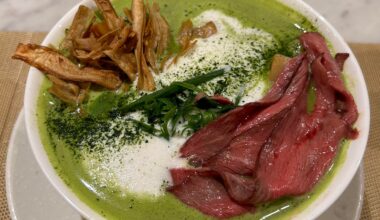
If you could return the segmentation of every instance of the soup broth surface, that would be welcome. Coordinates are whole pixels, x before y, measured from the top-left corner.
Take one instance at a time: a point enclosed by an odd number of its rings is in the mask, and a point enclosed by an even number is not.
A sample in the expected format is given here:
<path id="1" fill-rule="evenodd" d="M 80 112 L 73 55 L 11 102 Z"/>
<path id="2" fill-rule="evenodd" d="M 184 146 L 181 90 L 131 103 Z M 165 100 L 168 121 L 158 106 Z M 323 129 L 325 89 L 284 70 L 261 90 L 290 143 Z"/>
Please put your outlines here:
<path id="1" fill-rule="evenodd" d="M 138 112 L 115 118 L 101 117 L 91 117 L 91 115 L 99 116 L 106 110 L 114 107 L 117 100 L 123 100 L 126 104 L 144 95 L 132 88 L 127 92 L 118 91 L 112 92 L 97 89 L 91 92 L 89 100 L 82 108 L 90 117 L 84 118 L 75 113 L 76 109 L 68 107 L 47 92 L 51 84 L 46 79 L 41 89 L 38 104 L 38 116 L 40 132 L 45 149 L 53 166 L 64 181 L 79 198 L 98 213 L 108 219 L 211 219 L 211 218 L 186 205 L 165 190 L 171 183 L 169 168 L 188 167 L 186 159 L 179 158 L 178 151 L 182 145 L 191 134 L 185 132 L 177 135 L 168 140 L 150 135 L 132 121 L 137 120 L 147 120 Z M 273 55 L 279 53 L 289 56 L 293 56 L 299 53 L 298 36 L 303 32 L 316 30 L 306 18 L 276 1 L 260 0 L 191 0 L 187 1 L 169 0 L 159 0 L 161 12 L 168 22 L 171 29 L 171 40 L 169 51 L 174 53 L 179 50 L 175 40 L 182 22 L 190 18 L 197 27 L 211 20 L 217 25 L 218 33 L 206 39 L 198 39 L 196 48 L 173 65 L 167 65 L 161 74 L 154 76 L 159 89 L 175 81 L 182 81 L 229 65 L 231 71 L 224 75 L 200 86 L 202 90 L 210 95 L 219 93 L 233 100 L 239 95 L 243 94 L 240 104 L 255 101 L 261 98 L 270 86 L 267 76 Z M 312 192 L 301 197 L 281 199 L 258 207 L 256 212 L 243 215 L 233 219 L 251 219 L 284 218 L 300 211 L 318 196 L 328 184 L 337 168 L 344 160 L 347 144 L 343 143 L 340 152 L 330 170 Z M 122 7 L 130 7 L 130 0 L 117 0 L 113 2 L 118 13 L 122 14 Z M 310 102 L 312 107 L 313 94 L 310 94 Z"/>

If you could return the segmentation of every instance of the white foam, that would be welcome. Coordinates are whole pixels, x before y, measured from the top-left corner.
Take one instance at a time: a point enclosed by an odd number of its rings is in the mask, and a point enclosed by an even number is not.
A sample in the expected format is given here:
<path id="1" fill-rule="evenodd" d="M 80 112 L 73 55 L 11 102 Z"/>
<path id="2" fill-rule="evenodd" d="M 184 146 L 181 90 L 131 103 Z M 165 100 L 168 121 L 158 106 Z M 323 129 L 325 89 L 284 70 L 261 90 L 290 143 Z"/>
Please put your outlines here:
<path id="1" fill-rule="evenodd" d="M 237 18 L 230 17 L 217 10 L 208 10 L 193 19 L 194 26 L 200 26 L 210 21 L 214 22 L 217 28 L 217 33 L 206 39 L 198 39 L 195 48 L 189 53 L 179 59 L 176 65 L 171 65 L 167 64 L 164 72 L 156 77 L 157 81 L 164 85 L 168 85 L 174 81 L 182 81 L 190 78 L 200 70 L 211 69 L 221 69 L 229 65 L 230 69 L 243 67 L 246 72 L 250 73 L 250 78 L 243 84 L 237 80 L 232 80 L 229 85 L 224 95 L 231 99 L 235 99 L 243 86 L 245 95 L 243 101 L 253 101 L 261 98 L 265 88 L 265 84 L 261 83 L 261 79 L 258 74 L 263 68 L 265 63 L 262 56 L 269 50 L 274 49 L 278 46 L 277 40 L 270 34 L 262 30 L 256 28 L 244 27 Z M 207 91 L 207 83 L 203 88 L 209 93 L 214 92 L 211 90 Z M 216 79 L 209 83 L 217 81 Z"/>
<path id="2" fill-rule="evenodd" d="M 153 137 L 148 143 L 144 143 L 139 146 L 126 146 L 118 150 L 111 148 L 102 153 L 103 160 L 88 153 L 84 163 L 90 174 L 96 180 L 99 186 L 117 186 L 123 192 L 129 192 L 157 196 L 161 195 L 166 186 L 171 183 L 171 178 L 168 170 L 172 168 L 186 167 L 186 160 L 178 157 L 177 151 L 184 142 L 185 138 L 172 138 L 170 142 L 158 137 Z"/>

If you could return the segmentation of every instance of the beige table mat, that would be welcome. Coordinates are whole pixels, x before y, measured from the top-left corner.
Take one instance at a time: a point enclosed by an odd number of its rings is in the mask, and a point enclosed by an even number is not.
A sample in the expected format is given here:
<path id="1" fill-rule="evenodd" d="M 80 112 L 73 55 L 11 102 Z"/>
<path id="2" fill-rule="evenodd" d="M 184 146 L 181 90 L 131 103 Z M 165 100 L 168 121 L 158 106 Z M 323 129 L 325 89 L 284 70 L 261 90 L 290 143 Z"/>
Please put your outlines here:
<path id="1" fill-rule="evenodd" d="M 42 33 L 12 33 L 0 32 L 0 219 L 9 219 L 9 214 L 5 191 L 5 182 L 4 177 L 6 156 L 9 138 L 14 124 L 18 114 L 22 106 L 24 89 L 28 66 L 19 61 L 10 60 L 10 57 L 15 49 L 16 45 L 20 42 L 40 42 L 46 34 Z M 357 57 L 362 68 L 365 76 L 369 91 L 371 103 L 371 123 L 370 136 L 364 162 L 365 178 L 365 186 L 364 205 L 362 213 L 362 219 L 380 219 L 380 122 L 380 45 L 368 44 L 351 44 L 352 49 Z"/>

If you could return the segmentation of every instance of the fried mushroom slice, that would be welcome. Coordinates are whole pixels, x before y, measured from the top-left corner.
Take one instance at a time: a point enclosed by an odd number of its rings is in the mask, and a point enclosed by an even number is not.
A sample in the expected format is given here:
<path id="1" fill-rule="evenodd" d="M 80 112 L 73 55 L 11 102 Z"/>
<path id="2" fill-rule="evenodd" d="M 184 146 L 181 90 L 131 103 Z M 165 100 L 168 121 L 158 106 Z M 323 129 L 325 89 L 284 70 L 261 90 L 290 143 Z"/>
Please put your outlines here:
<path id="1" fill-rule="evenodd" d="M 59 46 L 60 51 L 65 55 L 68 57 L 72 56 L 72 54 L 74 47 L 75 40 L 84 36 L 95 19 L 95 14 L 93 10 L 85 6 L 81 5 L 79 7 L 77 12 L 70 27 L 67 32 L 65 37 Z"/>
<path id="2" fill-rule="evenodd" d="M 91 82 L 98 85 L 102 86 L 108 89 L 117 89 L 122 83 L 116 72 L 110 71 L 106 71 L 93 68 L 87 67 L 81 69 L 73 63 L 68 59 L 54 50 L 50 48 L 33 44 L 19 44 L 14 55 L 11 57 L 14 59 L 18 59 L 23 61 L 35 67 L 45 73 L 50 74 L 64 80 L 67 80 L 77 82 Z"/>
<path id="3" fill-rule="evenodd" d="M 111 31 L 112 30 L 119 29 L 123 27 L 123 22 L 116 13 L 110 1 L 108 0 L 94 0 L 98 8 L 102 13 L 107 25 Z"/>

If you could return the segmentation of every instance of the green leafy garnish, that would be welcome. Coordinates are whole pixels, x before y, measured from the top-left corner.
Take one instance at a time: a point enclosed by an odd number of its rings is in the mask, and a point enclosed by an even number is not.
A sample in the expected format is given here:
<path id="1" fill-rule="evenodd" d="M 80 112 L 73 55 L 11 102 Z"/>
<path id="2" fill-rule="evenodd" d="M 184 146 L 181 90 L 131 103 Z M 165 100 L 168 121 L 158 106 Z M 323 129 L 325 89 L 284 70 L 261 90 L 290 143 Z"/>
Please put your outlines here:
<path id="1" fill-rule="evenodd" d="M 169 139 L 172 135 L 188 135 L 200 129 L 222 114 L 236 107 L 234 104 L 225 105 L 221 104 L 216 101 L 211 99 L 206 96 L 196 101 L 196 95 L 202 92 L 198 86 L 215 78 L 222 75 L 226 72 L 223 68 L 182 82 L 174 82 L 168 86 L 162 89 L 142 97 L 131 103 L 119 107 L 117 111 L 119 115 L 124 115 L 130 112 L 139 111 L 145 116 L 147 122 L 135 122 L 146 132 Z"/>
<path id="2" fill-rule="evenodd" d="M 218 69 L 220 70 L 213 71 L 209 73 L 192 78 L 183 82 L 174 82 L 170 85 L 162 89 L 152 93 L 148 95 L 146 95 L 135 101 L 125 106 L 120 108 L 119 111 L 121 114 L 125 114 L 129 112 L 134 110 L 143 104 L 163 97 L 167 97 L 172 95 L 177 94 L 186 90 L 190 90 L 197 91 L 198 89 L 196 86 L 209 81 L 215 78 L 224 74 L 226 70 L 222 69 Z"/>
<path id="3" fill-rule="evenodd" d="M 98 120 L 105 120 L 109 117 L 114 118 L 126 115 L 132 112 L 138 112 L 142 113 L 143 117 L 139 119 L 130 119 L 135 125 L 141 131 L 168 139 L 175 135 L 189 135 L 203 127 L 222 114 L 236 107 L 236 104 L 222 104 L 205 95 L 200 98 L 197 95 L 204 92 L 198 86 L 224 74 L 226 72 L 223 68 L 215 71 L 180 82 L 175 82 L 155 92 L 145 95 L 134 101 L 130 101 L 133 97 L 135 93 L 132 92 L 127 95 L 118 95 L 110 92 L 104 93 L 90 102 L 86 109 L 90 116 Z"/>

